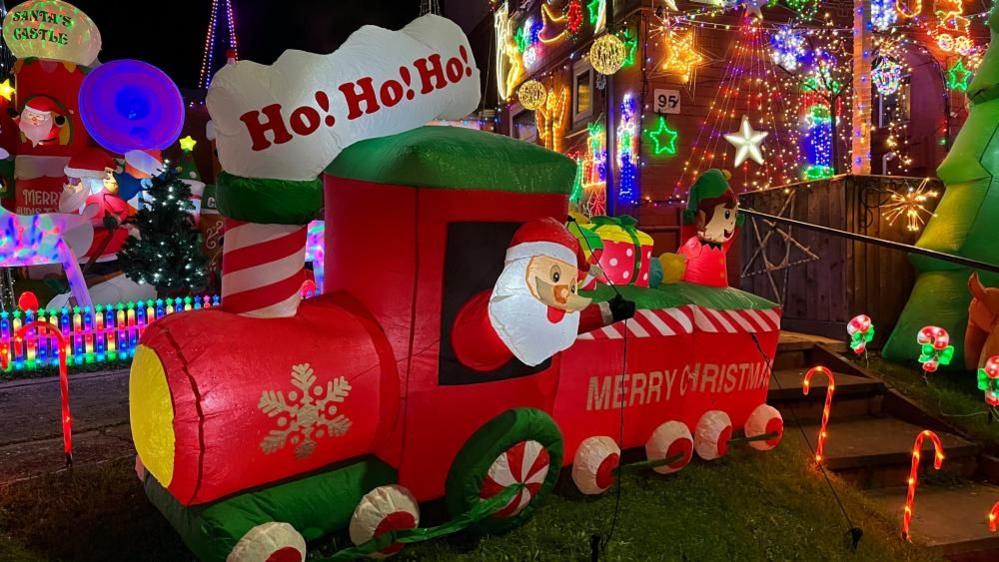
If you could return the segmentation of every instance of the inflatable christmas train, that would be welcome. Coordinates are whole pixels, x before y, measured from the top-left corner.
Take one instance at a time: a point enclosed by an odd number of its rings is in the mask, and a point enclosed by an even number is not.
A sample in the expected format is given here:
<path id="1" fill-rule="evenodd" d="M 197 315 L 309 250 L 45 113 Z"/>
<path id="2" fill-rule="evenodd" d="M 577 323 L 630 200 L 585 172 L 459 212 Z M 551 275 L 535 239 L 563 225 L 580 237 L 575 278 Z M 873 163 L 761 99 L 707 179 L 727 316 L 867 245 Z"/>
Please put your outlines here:
<path id="1" fill-rule="evenodd" d="M 644 449 L 650 467 L 663 474 L 680 470 L 696 455 L 713 460 L 738 440 L 763 450 L 775 446 L 783 434 L 780 414 L 765 401 L 781 313 L 776 304 L 735 289 L 678 282 L 656 288 L 602 283 L 585 292 L 586 251 L 560 222 L 567 216 L 575 163 L 560 154 L 502 136 L 459 128 L 418 126 L 430 120 L 463 117 L 478 104 L 479 84 L 466 39 L 453 22 L 425 15 L 397 33 L 365 26 L 332 55 L 287 52 L 271 67 L 239 62 L 217 73 L 208 97 L 224 171 L 218 179 L 218 206 L 225 219 L 222 308 L 167 316 L 148 327 L 135 356 L 130 379 L 130 414 L 139 470 L 147 495 L 202 561 L 285 562 L 306 560 L 306 544 L 345 529 L 356 546 L 336 553 L 338 557 L 392 553 L 404 544 L 470 528 L 483 533 L 509 531 L 533 515 L 565 468 L 582 493 L 598 494 L 613 486 L 623 449 Z M 321 208 L 326 216 L 325 294 L 301 302 L 307 226 Z M 420 527 L 420 504 L 442 498 L 452 518 L 436 527 Z M 634 250 L 632 277 L 644 281 L 652 249 L 642 242 Z"/>
<path id="2" fill-rule="evenodd" d="M 494 291 L 507 260 L 518 252 L 575 262 L 566 247 L 544 236 L 510 246 L 522 224 L 566 214 L 574 164 L 561 155 L 501 136 L 456 128 L 429 127 L 353 145 L 335 160 L 324 177 L 327 221 L 327 294 L 302 302 L 295 317 L 260 320 L 213 309 L 166 317 L 149 327 L 132 368 L 132 431 L 145 471 L 146 492 L 202 560 L 244 560 L 232 554 L 259 547 L 292 548 L 304 555 L 304 542 L 350 526 L 352 539 L 362 543 L 386 531 L 418 525 L 418 503 L 442 497 L 456 518 L 514 482 L 525 485 L 503 509 L 477 525 L 483 530 L 506 530 L 523 522 L 551 490 L 563 467 L 572 467 L 572 478 L 584 493 L 599 493 L 611 486 L 622 449 L 644 447 L 650 459 L 668 459 L 658 472 L 681 470 L 695 453 L 708 460 L 722 455 L 735 428 L 749 435 L 773 434 L 754 446 L 769 449 L 780 439 L 780 414 L 764 404 L 779 327 L 779 309 L 773 303 L 738 290 L 680 283 L 654 288 L 601 286 L 579 297 L 608 302 L 616 290 L 637 305 L 633 318 L 571 336 L 569 347 L 531 366 L 509 353 L 486 363 L 461 358 L 462 336 L 475 331 L 474 302 L 484 292 Z M 524 323 L 547 322 L 524 312 Z"/>

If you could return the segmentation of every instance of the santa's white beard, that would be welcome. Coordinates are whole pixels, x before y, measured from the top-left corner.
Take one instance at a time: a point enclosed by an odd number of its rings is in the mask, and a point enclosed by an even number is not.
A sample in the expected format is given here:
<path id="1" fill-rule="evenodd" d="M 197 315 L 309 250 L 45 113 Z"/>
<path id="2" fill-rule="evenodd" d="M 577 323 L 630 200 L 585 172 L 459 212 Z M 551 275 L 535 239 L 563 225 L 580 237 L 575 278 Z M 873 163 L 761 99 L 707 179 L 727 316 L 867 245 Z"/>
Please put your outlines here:
<path id="1" fill-rule="evenodd" d="M 530 259 L 524 258 L 507 264 L 496 283 L 488 305 L 490 323 L 500 338 L 517 359 L 529 366 L 535 366 L 572 345 L 578 333 L 579 313 L 566 313 L 559 322 L 553 323 L 548 318 L 548 306 L 536 299 L 527 287 L 526 270 Z"/>
<path id="2" fill-rule="evenodd" d="M 33 119 L 22 116 L 18 124 L 19 129 L 32 144 L 32 146 L 36 146 L 41 142 L 52 138 L 54 125 L 51 113 L 48 113 L 35 123 Z"/>

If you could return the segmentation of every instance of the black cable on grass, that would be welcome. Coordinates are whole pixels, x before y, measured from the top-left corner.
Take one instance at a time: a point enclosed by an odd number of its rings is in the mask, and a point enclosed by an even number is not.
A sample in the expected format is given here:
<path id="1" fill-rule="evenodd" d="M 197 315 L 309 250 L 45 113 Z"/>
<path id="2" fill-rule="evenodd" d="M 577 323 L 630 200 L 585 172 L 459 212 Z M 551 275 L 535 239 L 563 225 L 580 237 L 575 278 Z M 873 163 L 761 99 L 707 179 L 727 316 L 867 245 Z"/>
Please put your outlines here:
<path id="1" fill-rule="evenodd" d="M 825 481 L 836 503 L 848 526 L 846 533 L 851 541 L 852 550 L 856 551 L 863 534 L 863 530 L 854 524 L 833 485 L 825 468 L 821 462 L 816 462 L 817 466 Z M 771 374 L 771 378 L 778 387 L 783 389 L 778 378 L 772 376 L 773 359 L 765 353 L 755 333 L 749 332 L 758 352 L 764 360 Z M 800 433 L 805 443 L 814 458 L 815 452 L 793 407 L 787 409 Z"/>

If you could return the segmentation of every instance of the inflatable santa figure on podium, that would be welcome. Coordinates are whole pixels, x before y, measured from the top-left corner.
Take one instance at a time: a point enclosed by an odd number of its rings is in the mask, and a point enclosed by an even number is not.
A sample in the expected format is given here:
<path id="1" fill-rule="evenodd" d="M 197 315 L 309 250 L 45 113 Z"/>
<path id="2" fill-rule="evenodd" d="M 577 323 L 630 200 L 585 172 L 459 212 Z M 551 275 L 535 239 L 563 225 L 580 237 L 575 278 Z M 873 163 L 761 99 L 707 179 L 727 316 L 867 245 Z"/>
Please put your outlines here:
<path id="1" fill-rule="evenodd" d="M 618 296 L 610 301 L 595 304 L 578 293 L 582 276 L 579 266 L 586 263 L 577 241 L 557 220 L 547 218 L 525 224 L 517 230 L 507 250 L 504 268 L 492 290 L 480 293 L 467 302 L 457 316 L 452 332 L 452 343 L 459 361 L 469 368 L 482 372 L 494 371 L 515 357 L 527 366 L 535 366 L 572 345 L 578 335 L 634 316 L 635 304 Z"/>

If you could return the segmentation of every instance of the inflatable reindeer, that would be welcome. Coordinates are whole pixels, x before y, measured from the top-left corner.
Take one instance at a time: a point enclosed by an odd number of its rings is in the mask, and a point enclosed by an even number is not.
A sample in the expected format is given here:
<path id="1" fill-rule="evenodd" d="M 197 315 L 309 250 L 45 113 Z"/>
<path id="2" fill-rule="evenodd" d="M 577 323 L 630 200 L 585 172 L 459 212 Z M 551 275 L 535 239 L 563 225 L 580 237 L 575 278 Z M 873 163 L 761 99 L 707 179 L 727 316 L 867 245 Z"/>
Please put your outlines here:
<path id="1" fill-rule="evenodd" d="M 969 279 L 968 286 L 973 298 L 969 307 L 969 316 L 965 338 L 965 364 L 968 369 L 977 369 L 984 366 L 985 362 L 988 358 L 999 354 L 999 288 L 985 287 L 981 282 L 977 273 L 973 273 Z"/>

